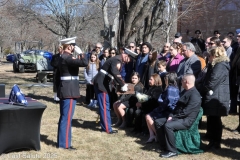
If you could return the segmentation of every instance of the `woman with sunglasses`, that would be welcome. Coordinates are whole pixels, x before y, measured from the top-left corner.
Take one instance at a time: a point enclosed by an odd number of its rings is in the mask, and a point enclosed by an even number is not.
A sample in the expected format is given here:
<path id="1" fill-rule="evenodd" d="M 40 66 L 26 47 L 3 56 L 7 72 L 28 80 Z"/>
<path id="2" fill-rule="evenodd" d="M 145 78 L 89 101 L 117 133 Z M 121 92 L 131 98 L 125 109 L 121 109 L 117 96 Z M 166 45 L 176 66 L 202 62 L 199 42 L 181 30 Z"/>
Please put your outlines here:
<path id="1" fill-rule="evenodd" d="M 221 42 L 219 38 L 217 37 L 212 37 L 211 39 L 210 37 L 210 42 L 208 44 L 209 47 L 223 47 Z"/>
<path id="2" fill-rule="evenodd" d="M 118 55 L 118 52 L 116 48 L 111 48 L 109 54 L 109 56 L 110 58 L 115 56 Z"/>
<path id="3" fill-rule="evenodd" d="M 157 56 L 158 60 L 165 60 L 165 61 L 171 56 L 170 53 L 169 49 L 170 47 L 170 43 L 165 43 L 165 45 L 164 45 L 160 54 L 158 54 L 158 58 Z"/>

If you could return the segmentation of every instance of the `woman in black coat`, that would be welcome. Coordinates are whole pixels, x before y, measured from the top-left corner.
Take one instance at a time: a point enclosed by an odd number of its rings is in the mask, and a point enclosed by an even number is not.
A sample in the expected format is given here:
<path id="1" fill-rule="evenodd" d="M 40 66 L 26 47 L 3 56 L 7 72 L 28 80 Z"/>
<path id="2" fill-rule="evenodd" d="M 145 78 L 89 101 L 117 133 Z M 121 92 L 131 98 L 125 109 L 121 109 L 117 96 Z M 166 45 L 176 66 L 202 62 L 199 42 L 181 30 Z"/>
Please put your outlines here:
<path id="1" fill-rule="evenodd" d="M 203 85 L 203 104 L 204 114 L 207 115 L 207 133 L 209 140 L 210 144 L 209 142 L 208 149 L 209 149 L 213 147 L 217 149 L 221 148 L 220 144 L 221 144 L 222 131 L 223 129 L 222 125 L 221 116 L 227 116 L 229 111 L 230 94 L 229 87 L 229 72 L 230 68 L 229 63 L 229 59 L 226 55 L 225 53 L 225 49 L 222 47 L 213 47 L 209 52 L 210 56 L 209 57 L 209 62 L 210 62 L 206 75 Z"/>
<path id="2" fill-rule="evenodd" d="M 163 92 L 162 87 L 162 83 L 159 74 L 158 74 L 155 73 L 151 75 L 149 79 L 149 89 L 144 93 L 150 97 L 148 100 L 148 101 L 142 103 L 138 102 L 136 104 L 136 108 L 131 108 L 130 111 L 131 113 L 135 112 L 134 131 L 138 132 L 142 131 L 143 128 L 142 128 L 144 125 L 147 131 L 147 124 L 143 125 L 142 122 L 146 122 L 144 116 L 145 118 L 145 115 L 151 112 L 157 107 L 158 107 L 158 99 L 161 93 Z"/>
<path id="3" fill-rule="evenodd" d="M 149 53 L 148 57 L 148 61 L 145 65 L 143 71 L 143 75 L 141 81 L 144 86 L 146 90 L 148 90 L 150 86 L 149 85 L 149 80 L 152 74 L 160 72 L 158 70 L 158 61 L 157 56 L 158 54 L 156 50 L 154 51 Z"/>

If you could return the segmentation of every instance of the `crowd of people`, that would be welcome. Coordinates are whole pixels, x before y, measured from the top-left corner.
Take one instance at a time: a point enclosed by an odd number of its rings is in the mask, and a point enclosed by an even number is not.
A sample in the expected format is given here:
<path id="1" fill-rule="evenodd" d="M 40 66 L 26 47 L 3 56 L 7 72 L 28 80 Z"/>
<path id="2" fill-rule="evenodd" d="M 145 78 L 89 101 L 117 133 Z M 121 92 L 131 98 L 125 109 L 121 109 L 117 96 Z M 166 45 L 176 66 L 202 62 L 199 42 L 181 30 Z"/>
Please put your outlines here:
<path id="1" fill-rule="evenodd" d="M 129 43 L 126 47 L 136 54 L 134 56 L 127 53 L 124 47 L 118 48 L 103 48 L 102 43 L 97 43 L 95 47 L 90 53 L 84 54 L 84 58 L 80 58 L 78 62 L 70 62 L 78 66 L 86 66 L 84 73 L 87 85 L 86 90 L 86 101 L 88 107 L 99 108 L 101 130 L 111 134 L 119 133 L 117 129 L 123 129 L 126 127 L 132 127 L 135 133 L 149 134 L 149 138 L 146 143 L 158 141 L 163 152 L 160 156 L 167 158 L 178 155 L 174 135 L 174 131 L 189 129 L 196 119 L 201 106 L 207 118 L 206 138 L 210 141 L 206 149 L 221 149 L 221 139 L 223 130 L 221 117 L 230 114 L 237 114 L 237 107 L 239 103 L 240 65 L 240 30 L 236 30 L 237 34 L 237 40 L 235 41 L 234 33 L 230 32 L 221 39 L 220 32 L 216 30 L 213 35 L 203 40 L 200 30 L 195 30 L 195 37 L 191 38 L 190 42 L 182 42 L 181 33 L 176 33 L 175 38 L 172 43 L 165 43 L 160 50 L 154 47 L 147 41 L 137 45 L 133 42 Z M 116 94 L 118 84 L 122 93 L 126 92 L 130 83 L 134 86 L 134 90 L 139 93 L 143 93 L 149 97 L 145 102 L 139 102 L 136 94 Z M 113 110 L 117 118 L 117 122 L 112 125 L 110 110 Z M 66 101 L 64 97 L 58 94 L 60 100 L 60 104 L 64 105 L 61 101 Z M 233 132 L 240 133 L 240 124 Z M 64 72 L 63 67 L 58 64 L 58 68 Z M 65 83 L 64 77 L 61 83 Z M 239 114 L 239 123 L 240 121 L 240 112 Z M 58 88 L 58 92 L 62 90 Z"/>

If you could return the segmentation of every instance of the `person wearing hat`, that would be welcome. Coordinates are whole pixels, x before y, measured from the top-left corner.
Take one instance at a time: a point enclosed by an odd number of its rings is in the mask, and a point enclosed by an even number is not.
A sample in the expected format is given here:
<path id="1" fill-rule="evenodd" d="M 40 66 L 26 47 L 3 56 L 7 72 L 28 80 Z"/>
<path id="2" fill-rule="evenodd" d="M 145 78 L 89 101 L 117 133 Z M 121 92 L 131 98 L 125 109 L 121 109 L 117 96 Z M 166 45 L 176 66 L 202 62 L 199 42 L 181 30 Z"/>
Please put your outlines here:
<path id="1" fill-rule="evenodd" d="M 127 92 L 128 88 L 121 76 L 120 71 L 121 68 L 123 63 L 128 63 L 130 60 L 129 56 L 127 51 L 123 52 L 120 53 L 120 54 L 108 59 L 103 65 L 99 72 L 98 73 L 95 77 L 93 81 L 95 92 L 96 94 L 99 107 L 100 119 L 100 123 L 102 131 L 104 131 L 109 134 L 113 134 L 118 132 L 117 130 L 113 130 L 111 126 L 112 125 L 111 121 L 110 108 L 110 100 L 112 95 L 112 89 L 115 88 L 115 84 L 118 83 L 121 87 L 121 91 L 125 92 L 126 90 Z"/>
<path id="2" fill-rule="evenodd" d="M 81 49 L 77 46 L 76 45 L 75 41 L 76 37 L 71 37 L 73 38 L 68 38 L 60 40 L 61 43 L 63 47 L 63 52 L 59 58 L 58 69 L 57 76 L 58 74 L 58 83 L 57 81 L 58 90 L 57 94 L 60 99 L 60 118 L 58 124 L 58 130 L 57 147 L 71 150 L 74 149 L 71 144 L 71 125 L 76 103 L 76 99 L 80 97 L 79 88 L 79 77 L 78 75 L 79 71 L 79 67 L 86 67 L 88 64 L 87 60 L 83 57 L 82 56 L 78 56 L 78 58 L 73 57 L 73 52 L 77 52 L 75 53 L 80 54 L 82 53 Z"/>
<path id="3" fill-rule="evenodd" d="M 201 51 L 204 52 L 205 50 L 205 41 L 206 40 L 202 39 L 202 35 L 200 30 L 196 30 L 195 32 L 195 36 L 191 41 L 191 43 L 196 44 L 200 47 Z"/>
<path id="4" fill-rule="evenodd" d="M 219 38 L 220 36 L 220 32 L 217 30 L 215 30 L 213 34 L 214 34 L 215 37 Z"/>
<path id="5" fill-rule="evenodd" d="M 182 36 L 180 32 L 177 32 L 174 37 L 175 39 L 174 38 L 173 43 L 177 43 L 175 42 L 179 43 L 183 43 L 182 40 Z"/>
<path id="6" fill-rule="evenodd" d="M 143 75 L 144 68 L 149 59 L 148 56 L 152 49 L 152 45 L 148 42 L 144 42 L 143 44 L 142 42 L 141 48 L 141 52 L 138 56 L 136 60 L 135 67 L 135 71 L 139 73 L 140 77 L 140 81 L 142 79 Z"/>

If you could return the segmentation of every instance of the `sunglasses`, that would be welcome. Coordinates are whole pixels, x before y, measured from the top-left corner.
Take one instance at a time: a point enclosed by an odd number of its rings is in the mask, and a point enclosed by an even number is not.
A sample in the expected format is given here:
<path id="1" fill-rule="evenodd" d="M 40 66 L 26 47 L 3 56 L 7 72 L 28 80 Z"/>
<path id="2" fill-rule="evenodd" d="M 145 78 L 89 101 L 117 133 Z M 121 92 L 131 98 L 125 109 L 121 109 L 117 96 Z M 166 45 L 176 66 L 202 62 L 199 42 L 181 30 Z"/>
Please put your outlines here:
<path id="1" fill-rule="evenodd" d="M 208 43 L 208 45 L 213 45 L 215 43 Z"/>
<path id="2" fill-rule="evenodd" d="M 99 48 L 100 49 L 102 47 L 95 46 L 95 48 Z"/>

